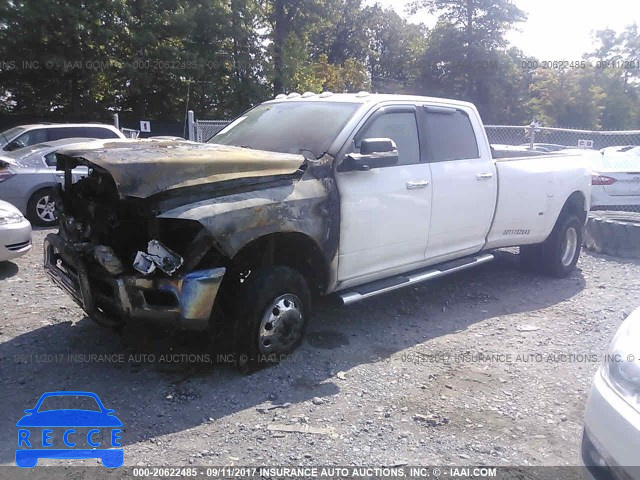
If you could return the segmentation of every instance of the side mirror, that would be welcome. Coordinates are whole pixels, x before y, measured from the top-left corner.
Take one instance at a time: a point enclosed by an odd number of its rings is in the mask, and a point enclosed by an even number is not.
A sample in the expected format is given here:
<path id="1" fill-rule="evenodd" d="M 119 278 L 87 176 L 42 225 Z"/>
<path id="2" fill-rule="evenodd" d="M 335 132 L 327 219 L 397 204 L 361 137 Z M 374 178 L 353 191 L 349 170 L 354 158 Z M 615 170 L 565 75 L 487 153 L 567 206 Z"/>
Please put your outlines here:
<path id="1" fill-rule="evenodd" d="M 372 169 L 397 165 L 398 161 L 398 153 L 396 145 L 392 139 L 386 138 L 370 138 L 361 140 L 360 149 L 360 153 L 353 153 L 346 156 L 343 170 L 351 171 L 352 170 L 366 171 Z"/>
<path id="2" fill-rule="evenodd" d="M 391 152 L 397 149 L 395 142 L 389 138 L 368 138 L 361 141 L 360 150 L 360 154 L 365 155 L 369 155 L 375 153 L 382 153 Z"/>

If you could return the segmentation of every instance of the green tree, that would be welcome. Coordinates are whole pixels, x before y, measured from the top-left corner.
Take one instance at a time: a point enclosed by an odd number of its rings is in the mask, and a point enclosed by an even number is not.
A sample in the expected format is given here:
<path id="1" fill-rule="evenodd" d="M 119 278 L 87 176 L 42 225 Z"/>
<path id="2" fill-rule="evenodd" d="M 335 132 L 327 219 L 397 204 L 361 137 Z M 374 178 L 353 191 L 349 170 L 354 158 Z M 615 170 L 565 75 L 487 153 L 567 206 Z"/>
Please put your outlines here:
<path id="1" fill-rule="evenodd" d="M 595 79 L 606 95 L 603 104 L 602 129 L 636 129 L 640 123 L 640 70 L 637 65 L 640 60 L 640 37 L 637 25 L 631 24 L 623 32 L 618 33 L 610 29 L 598 31 L 594 34 L 595 50 L 584 57 L 596 66 Z"/>
<path id="2" fill-rule="evenodd" d="M 369 23 L 370 10 L 363 7 L 361 0 L 325 0 L 321 3 L 316 4 L 316 15 L 311 24 L 307 26 L 309 47 L 309 54 L 315 61 L 322 55 L 326 55 L 328 62 L 332 64 L 341 65 L 350 59 L 360 62 L 366 62 L 368 51 L 368 38 L 366 29 Z"/>
<path id="3" fill-rule="evenodd" d="M 384 9 L 377 5 L 367 8 L 366 32 L 369 50 L 367 60 L 373 92 L 398 93 L 418 93 L 417 79 L 420 77 L 421 63 L 427 44 L 427 31 L 426 27 L 409 23 L 390 8 Z"/>
<path id="4" fill-rule="evenodd" d="M 598 129 L 602 127 L 602 118 L 606 96 L 602 88 L 597 84 L 595 67 L 590 67 L 583 69 L 578 68 L 556 69 L 541 68 L 536 70 L 530 88 L 531 99 L 529 105 L 533 113 L 542 125 L 575 128 Z"/>
<path id="5" fill-rule="evenodd" d="M 0 70 L 0 83 L 11 92 L 11 98 L 15 102 L 14 111 L 36 114 L 54 113 L 74 116 L 104 112 L 106 105 L 112 104 L 114 93 L 109 87 L 108 71 L 114 58 L 114 48 L 124 8 L 124 1 L 97 0 L 83 5 L 78 5 L 58 0 L 44 0 L 37 2 L 17 0 L 1 2 L 0 10 L 0 53 L 5 60 L 13 64 L 13 68 Z"/>
<path id="6" fill-rule="evenodd" d="M 485 86 L 481 84 L 484 72 L 483 66 L 496 51 L 505 49 L 507 43 L 504 35 L 518 23 L 526 19 L 525 13 L 509 0 L 417 0 L 409 6 L 412 12 L 424 9 L 438 16 L 438 23 L 432 36 L 439 54 L 434 60 L 454 63 L 458 66 L 454 70 L 456 84 L 463 81 L 465 98 L 475 100 L 477 91 Z"/>

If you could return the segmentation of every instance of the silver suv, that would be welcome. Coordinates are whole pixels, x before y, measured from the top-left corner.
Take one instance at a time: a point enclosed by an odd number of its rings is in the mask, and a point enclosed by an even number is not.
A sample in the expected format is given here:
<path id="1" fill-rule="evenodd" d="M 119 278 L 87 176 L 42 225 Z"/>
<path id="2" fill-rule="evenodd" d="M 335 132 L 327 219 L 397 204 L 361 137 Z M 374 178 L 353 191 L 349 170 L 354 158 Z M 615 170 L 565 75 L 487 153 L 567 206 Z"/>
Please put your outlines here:
<path id="1" fill-rule="evenodd" d="M 70 124 L 34 124 L 19 126 L 6 130 L 0 133 L 0 149 L 6 151 L 11 151 L 40 143 L 53 141 L 68 138 L 93 138 L 95 139 L 126 138 L 115 126 L 97 123 Z"/>

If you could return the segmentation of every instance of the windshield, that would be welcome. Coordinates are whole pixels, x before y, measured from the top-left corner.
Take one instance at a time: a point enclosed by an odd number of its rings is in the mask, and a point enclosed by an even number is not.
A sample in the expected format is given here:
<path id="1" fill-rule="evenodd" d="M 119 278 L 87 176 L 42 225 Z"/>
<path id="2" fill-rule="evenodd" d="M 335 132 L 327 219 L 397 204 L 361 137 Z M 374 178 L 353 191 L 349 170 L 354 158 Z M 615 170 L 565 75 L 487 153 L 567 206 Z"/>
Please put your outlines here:
<path id="1" fill-rule="evenodd" d="M 5 146 L 10 141 L 15 137 L 22 133 L 26 129 L 19 127 L 15 127 L 4 131 L 0 134 L 0 148 Z"/>
<path id="2" fill-rule="evenodd" d="M 301 154 L 318 158 L 327 151 L 334 140 L 357 109 L 360 104 L 312 101 L 306 102 L 300 101 L 286 102 L 262 104 L 244 114 L 214 136 L 208 143 L 228 145 L 285 153 Z"/>
<path id="3" fill-rule="evenodd" d="M 68 409 L 94 411 L 102 411 L 93 397 L 85 395 L 57 395 L 53 396 L 45 397 L 37 412 Z"/>
<path id="4" fill-rule="evenodd" d="M 51 146 L 46 144 L 34 144 L 36 145 L 29 146 L 16 150 L 4 153 L 3 152 L 3 156 L 16 160 L 20 160 L 35 154 L 51 149 Z"/>

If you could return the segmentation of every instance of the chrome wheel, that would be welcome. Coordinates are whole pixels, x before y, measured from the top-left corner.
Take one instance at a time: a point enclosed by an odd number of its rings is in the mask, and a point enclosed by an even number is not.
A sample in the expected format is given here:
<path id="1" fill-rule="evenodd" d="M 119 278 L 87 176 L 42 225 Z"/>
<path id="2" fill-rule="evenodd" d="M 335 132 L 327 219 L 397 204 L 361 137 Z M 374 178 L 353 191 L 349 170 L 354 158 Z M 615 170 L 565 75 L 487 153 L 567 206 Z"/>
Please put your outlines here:
<path id="1" fill-rule="evenodd" d="M 35 208 L 36 214 L 41 221 L 47 223 L 51 223 L 56 220 L 55 203 L 51 200 L 49 195 L 44 195 L 36 202 Z"/>
<path id="2" fill-rule="evenodd" d="M 566 230 L 564 240 L 562 246 L 562 252 L 561 261 L 564 267 L 569 267 L 573 260 L 577 250 L 578 246 L 578 233 L 575 228 L 571 227 Z"/>
<path id="3" fill-rule="evenodd" d="M 285 294 L 276 298 L 266 309 L 262 317 L 259 332 L 259 351 L 264 354 L 281 353 L 289 352 L 295 347 L 299 340 L 304 327 L 303 304 L 299 297 L 293 294 Z"/>

